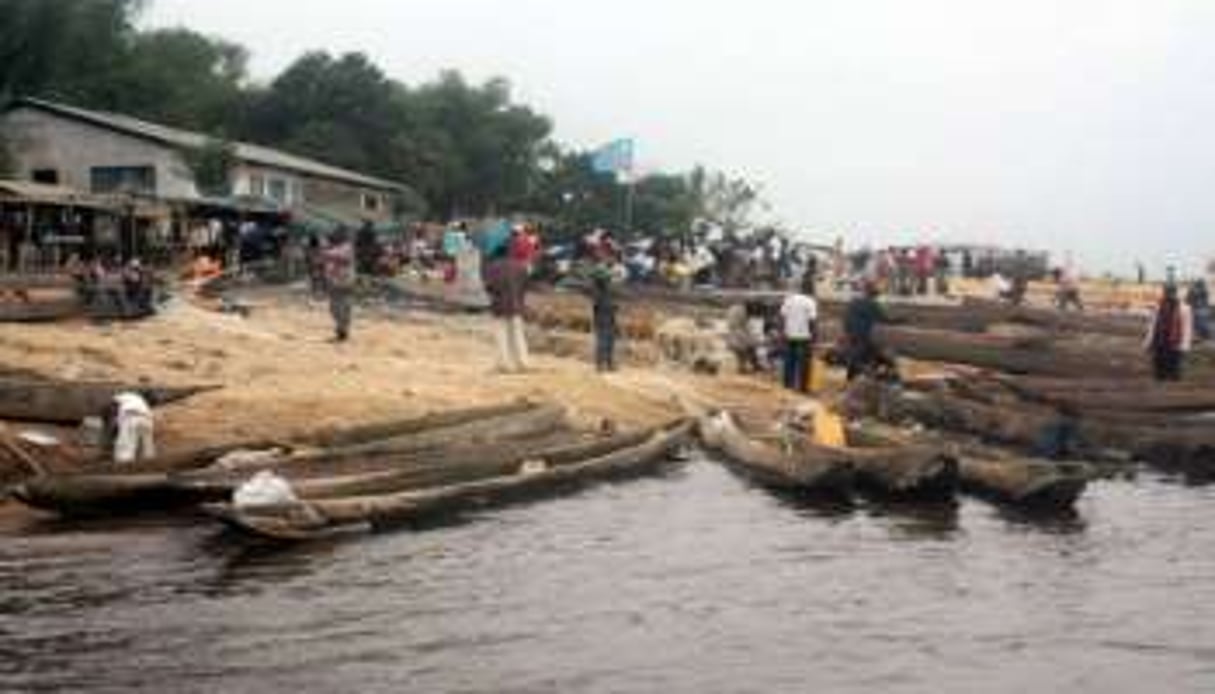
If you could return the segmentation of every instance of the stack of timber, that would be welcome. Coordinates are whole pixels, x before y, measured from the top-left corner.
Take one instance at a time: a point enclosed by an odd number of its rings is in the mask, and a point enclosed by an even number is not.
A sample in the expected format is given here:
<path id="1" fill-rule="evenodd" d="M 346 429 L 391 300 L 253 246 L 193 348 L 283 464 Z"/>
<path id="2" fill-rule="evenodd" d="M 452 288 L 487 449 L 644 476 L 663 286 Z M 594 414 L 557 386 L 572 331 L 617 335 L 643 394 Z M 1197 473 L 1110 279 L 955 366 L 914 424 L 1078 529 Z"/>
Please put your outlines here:
<path id="1" fill-rule="evenodd" d="M 286 475 L 313 478 L 339 476 L 365 484 L 368 476 L 441 460 L 452 448 L 470 449 L 465 457 L 486 455 L 488 446 L 503 446 L 510 442 L 548 437 L 565 427 L 564 411 L 560 407 L 521 402 L 451 411 L 315 435 L 291 444 L 248 442 L 221 446 L 116 468 L 72 474 L 39 476 L 11 489 L 12 496 L 32 507 L 67 515 L 116 514 L 168 509 L 225 498 L 242 482 L 261 470 L 272 470 Z M 320 442 L 329 442 L 329 448 L 300 450 L 293 455 L 266 459 L 232 468 L 228 467 L 192 474 L 180 474 L 186 470 L 211 464 L 228 453 L 239 450 L 289 450 L 294 446 L 313 446 Z"/>
<path id="2" fill-rule="evenodd" d="M 426 516 L 500 503 L 550 492 L 572 484 L 644 472 L 669 459 L 691 430 L 691 424 L 683 421 L 647 432 L 642 436 L 627 434 L 599 444 L 590 458 L 567 453 L 564 458 L 521 459 L 513 473 L 431 488 L 333 498 L 306 499 L 293 504 L 255 508 L 238 508 L 230 504 L 214 504 L 206 507 L 208 512 L 231 527 L 256 536 L 277 541 L 300 541 L 352 530 L 364 530 L 414 521 Z"/>

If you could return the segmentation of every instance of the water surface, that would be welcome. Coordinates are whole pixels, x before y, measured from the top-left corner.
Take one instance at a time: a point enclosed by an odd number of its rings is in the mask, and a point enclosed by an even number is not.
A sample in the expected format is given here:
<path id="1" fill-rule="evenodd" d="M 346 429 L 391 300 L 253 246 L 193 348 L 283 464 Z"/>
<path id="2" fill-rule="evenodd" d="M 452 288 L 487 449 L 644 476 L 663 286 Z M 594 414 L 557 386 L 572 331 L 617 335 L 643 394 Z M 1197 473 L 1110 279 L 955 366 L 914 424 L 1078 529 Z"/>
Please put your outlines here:
<path id="1" fill-rule="evenodd" d="M 579 495 L 492 511 L 417 532 L 405 530 L 276 550 L 250 545 L 206 523 L 154 520 L 87 525 L 51 521 L 0 529 L 0 689 L 17 691 L 282 692 L 1024 692 L 1215 692 L 1215 488 L 1189 487 L 1152 477 L 1093 485 L 1073 518 L 1030 519 L 967 500 L 955 509 L 825 508 L 801 505 L 758 489 L 711 462 L 698 461 L 656 478 L 592 487 Z"/>

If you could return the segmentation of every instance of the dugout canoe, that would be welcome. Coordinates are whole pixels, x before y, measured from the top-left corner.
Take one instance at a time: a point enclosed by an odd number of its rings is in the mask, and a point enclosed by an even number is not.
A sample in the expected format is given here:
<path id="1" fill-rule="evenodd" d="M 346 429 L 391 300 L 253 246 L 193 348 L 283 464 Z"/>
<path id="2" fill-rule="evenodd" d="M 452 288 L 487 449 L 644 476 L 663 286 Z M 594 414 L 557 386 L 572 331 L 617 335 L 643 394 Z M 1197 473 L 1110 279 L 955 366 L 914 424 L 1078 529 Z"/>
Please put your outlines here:
<path id="1" fill-rule="evenodd" d="M 187 398 L 196 394 L 217 389 L 221 386 L 207 385 L 178 387 L 100 382 L 77 382 L 56 380 L 8 379 L 0 379 L 0 419 L 68 424 L 76 424 L 88 416 L 100 416 L 116 394 L 126 391 L 142 392 L 152 406 L 157 406 Z"/>
<path id="2" fill-rule="evenodd" d="M 876 500 L 903 502 L 940 502 L 954 499 L 959 489 L 958 461 L 941 444 L 903 440 L 891 436 L 880 437 L 872 433 L 850 429 L 847 433 L 848 447 L 831 447 L 805 443 L 797 444 L 797 454 L 831 460 L 838 459 L 847 460 L 854 469 L 856 490 Z"/>
<path id="3" fill-rule="evenodd" d="M 498 504 L 559 489 L 568 485 L 645 472 L 669 459 L 686 438 L 692 427 L 690 422 L 679 422 L 647 435 L 642 443 L 625 447 L 604 455 L 546 467 L 436 488 L 396 493 L 328 499 L 305 500 L 296 504 L 258 509 L 238 509 L 229 504 L 213 504 L 204 508 L 212 515 L 231 527 L 254 536 L 277 541 L 301 541 L 352 530 L 364 530 L 412 521 L 428 515 Z"/>
<path id="4" fill-rule="evenodd" d="M 959 461 L 962 488 L 967 492 L 1022 509 L 1059 511 L 1072 508 L 1077 499 L 1086 489 L 1091 473 L 1084 464 L 1023 459 L 982 459 L 964 456 Z"/>
<path id="5" fill-rule="evenodd" d="M 12 488 L 9 492 L 15 499 L 32 508 L 72 517 L 131 514 L 170 509 L 225 498 L 220 491 L 206 485 L 198 486 L 174 483 L 166 473 L 116 474 L 85 474 L 51 475 L 32 478 Z"/>
<path id="6" fill-rule="evenodd" d="M 855 480 L 855 467 L 848 457 L 828 450 L 807 454 L 794 450 L 783 450 L 779 443 L 762 440 L 743 430 L 733 415 L 724 411 L 702 417 L 698 425 L 701 439 L 707 448 L 720 454 L 735 467 L 766 486 L 816 497 L 840 498 L 849 496 Z"/>
<path id="7" fill-rule="evenodd" d="M 360 444 L 365 442 L 409 435 L 423 431 L 526 412 L 539 408 L 542 404 L 523 399 L 508 402 L 429 412 L 397 419 L 361 425 L 327 429 L 308 434 L 294 439 L 303 444 L 327 448 L 338 448 Z"/>
<path id="8" fill-rule="evenodd" d="M 402 426 L 394 430 L 388 427 L 381 429 L 379 438 L 368 438 L 370 429 L 363 431 L 358 437 L 338 436 L 339 444 L 301 457 L 302 460 L 315 459 L 332 462 L 341 459 L 381 455 L 398 455 L 440 447 L 515 440 L 551 433 L 568 425 L 565 409 L 559 405 L 522 402 L 515 406 L 482 409 L 480 413 L 465 412 L 455 416 L 432 416 L 419 420 L 427 425 L 421 429 L 409 422 L 402 422 Z"/>
<path id="9" fill-rule="evenodd" d="M 896 447 L 839 449 L 855 468 L 857 490 L 872 497 L 895 501 L 947 501 L 955 498 L 960 484 L 958 461 L 939 447 L 930 445 L 909 445 Z"/>
<path id="10" fill-rule="evenodd" d="M 1094 469 L 1082 463 L 1048 461 L 1031 459 L 965 439 L 943 441 L 940 434 L 912 433 L 871 422 L 855 433 L 857 437 L 874 445 L 890 446 L 912 444 L 926 436 L 931 437 L 931 444 L 948 450 L 956 465 L 959 487 L 963 491 L 999 504 L 1030 510 L 1068 510 L 1083 492 L 1094 475 Z"/>
<path id="11" fill-rule="evenodd" d="M 282 474 L 304 478 L 343 475 L 352 483 L 368 483 L 357 475 L 377 474 L 441 462 L 449 447 L 464 443 L 464 460 L 486 456 L 486 448 L 474 449 L 472 444 L 489 439 L 505 450 L 512 450 L 508 442 L 551 434 L 565 421 L 561 407 L 528 405 L 523 408 L 475 408 L 454 412 L 445 417 L 430 415 L 397 422 L 391 430 L 415 429 L 413 434 L 392 438 L 392 447 L 368 451 L 376 442 L 360 444 L 364 449 L 357 453 L 347 448 L 329 452 L 311 451 L 296 459 L 284 458 L 232 469 L 215 469 L 182 474 L 188 463 L 198 468 L 234 450 L 263 450 L 280 445 L 253 447 L 230 444 L 164 459 L 141 462 L 128 468 L 35 477 L 11 489 L 12 496 L 31 507 L 70 516 L 110 515 L 172 509 L 204 502 L 226 499 L 242 481 L 261 469 L 271 469 Z M 422 430 L 406 423 L 410 421 L 430 427 Z M 499 412 L 498 416 L 483 417 L 488 412 Z M 485 418 L 459 422 L 472 416 Z M 393 460 L 394 452 L 403 459 Z"/>
<path id="12" fill-rule="evenodd" d="M 1037 446 L 1045 428 L 1057 422 L 1060 416 L 1055 408 L 1027 403 L 994 405 L 977 402 L 942 393 L 928 395 L 909 392 L 893 400 L 887 408 L 887 417 L 913 419 L 925 425 L 976 436 L 986 441 L 1027 449 Z M 1172 471 L 1182 472 L 1201 478 L 1215 476 L 1215 422 L 1182 422 L 1174 426 L 1138 425 L 1125 419 L 1103 419 L 1082 413 L 1077 420 L 1077 436 L 1087 447 L 1123 451 L 1142 461 Z"/>

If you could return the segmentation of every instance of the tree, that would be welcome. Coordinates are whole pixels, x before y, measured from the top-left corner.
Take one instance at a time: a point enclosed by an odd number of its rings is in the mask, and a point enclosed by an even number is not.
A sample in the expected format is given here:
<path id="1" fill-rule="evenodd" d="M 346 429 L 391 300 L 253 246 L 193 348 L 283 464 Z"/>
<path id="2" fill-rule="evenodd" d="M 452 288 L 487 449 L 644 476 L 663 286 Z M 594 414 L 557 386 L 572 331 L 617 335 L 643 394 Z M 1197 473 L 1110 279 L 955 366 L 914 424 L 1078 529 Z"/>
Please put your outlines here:
<path id="1" fill-rule="evenodd" d="M 194 176 L 196 186 L 201 194 L 216 196 L 228 196 L 231 192 L 231 171 L 237 163 L 235 148 L 231 142 L 211 138 L 201 147 L 186 153 L 185 159 Z"/>
<path id="2" fill-rule="evenodd" d="M 135 34 L 133 22 L 143 3 L 136 0 L 0 0 L 0 97 L 33 95 L 65 100 L 80 104 L 101 107 L 113 107 L 115 99 L 113 78 L 127 57 L 130 43 Z"/>
<path id="3" fill-rule="evenodd" d="M 150 120 L 189 129 L 228 134 L 243 131 L 247 97 L 242 88 L 246 78 L 247 52 L 240 46 L 208 37 L 186 29 L 167 29 L 139 33 L 131 41 L 126 58 L 113 77 L 114 103 L 119 110 Z"/>
<path id="4" fill-rule="evenodd" d="M 731 177 L 721 172 L 708 173 L 701 167 L 696 167 L 688 177 L 696 204 L 698 221 L 719 227 L 727 237 L 735 238 L 751 227 L 753 212 L 766 206 L 760 197 L 760 187 L 739 177 Z"/>

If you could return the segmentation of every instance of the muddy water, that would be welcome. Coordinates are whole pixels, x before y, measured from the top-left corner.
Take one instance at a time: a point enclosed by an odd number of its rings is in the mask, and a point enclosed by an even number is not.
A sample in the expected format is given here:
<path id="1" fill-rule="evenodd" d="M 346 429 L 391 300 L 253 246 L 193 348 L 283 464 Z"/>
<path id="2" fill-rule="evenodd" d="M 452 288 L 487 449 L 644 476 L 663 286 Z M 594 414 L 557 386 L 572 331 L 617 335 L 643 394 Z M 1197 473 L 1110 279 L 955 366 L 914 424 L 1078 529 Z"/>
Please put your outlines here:
<path id="1" fill-rule="evenodd" d="M 101 527 L 48 522 L 6 528 L 0 542 L 0 690 L 196 692 L 979 692 L 1215 692 L 1215 488 L 1192 488 L 1152 478 L 1097 484 L 1081 502 L 1078 518 L 1038 521 L 1006 514 L 969 500 L 953 511 L 918 512 L 879 508 L 829 509 L 805 507 L 763 492 L 709 462 L 696 462 L 662 477 L 592 488 L 578 496 L 495 511 L 420 532 L 394 532 L 273 552 L 241 544 L 205 524 L 146 521 Z"/>

